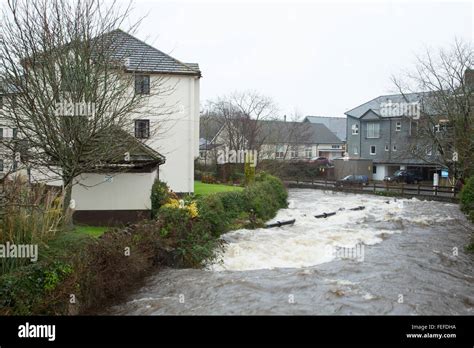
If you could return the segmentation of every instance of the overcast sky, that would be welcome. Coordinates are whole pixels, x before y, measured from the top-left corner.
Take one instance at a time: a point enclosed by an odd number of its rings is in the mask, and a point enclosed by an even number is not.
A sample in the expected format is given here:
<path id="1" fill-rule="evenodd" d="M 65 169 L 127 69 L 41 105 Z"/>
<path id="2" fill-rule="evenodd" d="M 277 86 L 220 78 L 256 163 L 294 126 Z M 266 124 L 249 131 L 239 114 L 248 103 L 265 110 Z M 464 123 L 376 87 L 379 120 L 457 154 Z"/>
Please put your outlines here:
<path id="1" fill-rule="evenodd" d="M 199 63 L 203 74 L 201 82 L 201 102 L 235 90 L 256 90 L 273 98 L 280 107 L 281 115 L 291 113 L 296 109 L 303 115 L 343 116 L 344 112 L 379 95 L 395 92 L 389 77 L 413 65 L 415 54 L 420 53 L 426 48 L 448 47 L 455 37 L 472 42 L 474 29 L 473 18 L 473 1 L 456 2 L 414 1 L 325 1 L 198 1 L 168 1 L 136 0 L 136 15 L 148 14 L 141 26 L 137 36 L 163 51 L 182 61 Z"/>

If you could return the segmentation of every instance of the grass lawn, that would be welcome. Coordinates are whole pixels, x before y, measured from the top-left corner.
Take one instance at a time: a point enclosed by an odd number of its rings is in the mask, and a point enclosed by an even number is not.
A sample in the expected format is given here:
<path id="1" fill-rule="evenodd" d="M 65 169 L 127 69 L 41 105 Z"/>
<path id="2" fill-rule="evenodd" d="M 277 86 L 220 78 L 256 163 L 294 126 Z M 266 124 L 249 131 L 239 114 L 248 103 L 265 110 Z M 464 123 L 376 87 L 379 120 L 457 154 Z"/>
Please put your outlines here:
<path id="1" fill-rule="evenodd" d="M 219 184 L 211 184 L 203 183 L 199 181 L 195 181 L 194 184 L 194 193 L 197 195 L 207 195 L 220 192 L 234 191 L 238 191 L 243 190 L 243 188 L 238 186 L 234 186 Z"/>
<path id="2" fill-rule="evenodd" d="M 89 226 L 76 226 L 75 228 L 75 232 L 82 234 L 85 234 L 94 237 L 98 237 L 104 233 L 107 229 L 107 227 Z"/>

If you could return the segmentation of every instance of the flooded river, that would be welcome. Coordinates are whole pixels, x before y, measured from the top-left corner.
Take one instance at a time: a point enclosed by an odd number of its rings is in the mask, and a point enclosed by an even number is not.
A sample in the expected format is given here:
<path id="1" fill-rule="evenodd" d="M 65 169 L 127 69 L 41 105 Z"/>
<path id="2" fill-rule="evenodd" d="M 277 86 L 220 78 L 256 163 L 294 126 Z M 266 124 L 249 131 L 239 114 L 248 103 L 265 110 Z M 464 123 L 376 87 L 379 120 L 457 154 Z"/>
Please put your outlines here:
<path id="1" fill-rule="evenodd" d="M 328 191 L 295 189 L 290 191 L 288 209 L 281 209 L 274 221 L 296 219 L 295 225 L 269 229 L 243 230 L 233 231 L 222 236 L 228 243 L 219 263 L 208 266 L 206 270 L 186 269 L 166 269 L 148 278 L 144 287 L 129 297 L 128 301 L 109 309 L 106 314 L 129 315 L 159 315 L 258 314 L 262 315 L 283 314 L 317 315 L 322 314 L 336 315 L 357 314 L 429 315 L 474 314 L 474 292 L 473 255 L 465 253 L 464 247 L 469 241 L 469 225 L 456 205 L 447 203 L 338 193 Z M 313 215 L 336 211 L 336 215 L 317 220 Z M 365 210 L 348 210 L 363 205 Z"/>

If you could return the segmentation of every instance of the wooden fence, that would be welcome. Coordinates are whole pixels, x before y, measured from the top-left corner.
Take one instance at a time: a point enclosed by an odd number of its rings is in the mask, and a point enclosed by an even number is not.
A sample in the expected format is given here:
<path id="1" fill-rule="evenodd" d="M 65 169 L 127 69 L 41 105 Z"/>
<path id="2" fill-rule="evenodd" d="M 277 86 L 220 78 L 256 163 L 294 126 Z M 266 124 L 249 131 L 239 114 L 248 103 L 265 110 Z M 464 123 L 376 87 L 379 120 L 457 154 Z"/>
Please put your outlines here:
<path id="1" fill-rule="evenodd" d="M 417 196 L 434 200 L 458 202 L 459 192 L 452 186 L 435 186 L 424 184 L 412 184 L 384 182 L 371 182 L 366 185 L 357 184 L 337 186 L 335 180 L 324 179 L 320 180 L 316 179 L 296 178 L 287 177 L 281 179 L 290 187 L 324 189 L 347 192 L 381 194 L 382 196 L 384 191 L 386 195 L 403 196 Z"/>

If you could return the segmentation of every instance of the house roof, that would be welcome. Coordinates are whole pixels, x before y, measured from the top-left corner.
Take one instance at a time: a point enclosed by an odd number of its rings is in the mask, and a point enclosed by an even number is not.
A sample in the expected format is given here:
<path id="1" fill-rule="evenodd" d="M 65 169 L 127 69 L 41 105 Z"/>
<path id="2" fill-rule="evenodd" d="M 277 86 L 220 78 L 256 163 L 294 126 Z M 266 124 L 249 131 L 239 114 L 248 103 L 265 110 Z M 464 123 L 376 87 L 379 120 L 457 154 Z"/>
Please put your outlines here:
<path id="1" fill-rule="evenodd" d="M 105 132 L 98 136 L 93 143 L 89 144 L 90 152 L 91 156 L 95 156 L 95 148 L 101 146 L 105 143 L 109 145 L 108 157 L 100 158 L 102 165 L 97 167 L 116 167 L 121 165 L 131 167 L 138 167 L 150 165 L 159 165 L 165 163 L 165 157 L 150 147 L 143 143 L 128 132 L 120 128 L 116 127 L 109 132 Z M 87 161 L 87 151 L 86 154 L 82 160 Z M 129 155 L 129 159 L 125 159 L 125 154 Z M 120 141 L 113 141 L 118 139 Z"/>
<path id="2" fill-rule="evenodd" d="M 113 43 L 112 47 L 113 52 L 112 57 L 122 61 L 126 69 L 130 71 L 141 72 L 178 74 L 202 76 L 197 63 L 184 63 L 159 50 L 131 35 L 119 29 L 117 29 L 105 34 Z"/>
<path id="3" fill-rule="evenodd" d="M 337 137 L 330 129 L 323 124 L 319 123 L 301 122 L 271 121 L 259 121 L 262 122 L 261 133 L 265 138 L 264 143 L 288 143 L 311 144 L 343 144 L 342 140 Z"/>
<path id="4" fill-rule="evenodd" d="M 323 124 L 331 130 L 340 140 L 345 141 L 346 139 L 346 121 L 347 123 L 346 117 L 340 117 L 318 116 L 306 116 L 302 122 L 318 123 Z"/>
<path id="5" fill-rule="evenodd" d="M 345 115 L 357 118 L 360 118 L 370 110 L 380 117 L 393 117 L 395 116 L 387 116 L 383 115 L 380 111 L 382 103 L 386 103 L 390 102 L 395 103 L 405 103 L 422 102 L 424 97 L 428 94 L 425 92 L 420 92 L 418 93 L 398 94 L 386 95 L 380 96 L 358 106 L 346 112 L 345 111 Z M 395 117 L 400 117 L 400 115 Z"/>

